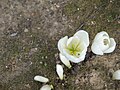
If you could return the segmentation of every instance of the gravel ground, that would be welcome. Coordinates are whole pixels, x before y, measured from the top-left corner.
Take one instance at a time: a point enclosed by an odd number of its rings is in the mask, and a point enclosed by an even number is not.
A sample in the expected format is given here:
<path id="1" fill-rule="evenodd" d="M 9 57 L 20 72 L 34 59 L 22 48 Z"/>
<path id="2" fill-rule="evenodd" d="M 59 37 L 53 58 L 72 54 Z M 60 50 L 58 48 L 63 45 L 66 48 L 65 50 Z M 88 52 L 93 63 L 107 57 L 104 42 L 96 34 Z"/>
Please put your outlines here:
<path id="1" fill-rule="evenodd" d="M 50 80 L 49 84 L 51 84 L 54 86 L 54 90 L 120 90 L 120 81 L 112 81 L 112 73 L 120 68 L 120 9 L 120 0 L 0 0 L 0 90 L 39 90 L 43 84 L 39 82 L 34 81 L 33 79 L 35 75 L 42 75 L 49 78 Z M 60 38 L 66 35 L 71 37 L 75 32 L 79 30 L 79 29 L 83 29 L 87 31 L 90 35 L 90 46 L 91 46 L 92 41 L 97 33 L 101 31 L 106 31 L 110 36 L 114 38 L 117 44 L 116 48 L 114 52 L 110 54 L 106 54 L 102 56 L 94 56 L 88 57 L 86 61 L 76 64 L 72 64 L 73 66 L 71 70 L 67 69 L 64 65 L 65 75 L 65 81 L 60 81 L 55 71 L 55 67 L 56 63 L 61 62 L 58 56 L 59 52 L 57 48 L 57 43 Z M 90 47 L 89 46 L 88 50 L 90 54 Z"/>

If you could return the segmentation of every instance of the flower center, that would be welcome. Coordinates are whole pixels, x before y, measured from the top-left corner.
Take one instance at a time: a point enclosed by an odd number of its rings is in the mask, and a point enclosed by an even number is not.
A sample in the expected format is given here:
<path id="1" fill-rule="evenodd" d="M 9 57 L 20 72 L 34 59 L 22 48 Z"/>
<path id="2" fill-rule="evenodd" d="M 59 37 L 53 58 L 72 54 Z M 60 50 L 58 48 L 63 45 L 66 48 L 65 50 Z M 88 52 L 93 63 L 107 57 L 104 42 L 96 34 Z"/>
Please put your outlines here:
<path id="1" fill-rule="evenodd" d="M 108 39 L 104 39 L 103 41 L 104 45 L 110 44 L 109 43 Z"/>
<path id="2" fill-rule="evenodd" d="M 80 42 L 76 44 L 74 43 L 72 43 L 72 45 L 67 47 L 66 49 L 69 54 L 75 56 L 75 57 L 79 57 L 80 54 L 82 50 L 81 47 Z"/>

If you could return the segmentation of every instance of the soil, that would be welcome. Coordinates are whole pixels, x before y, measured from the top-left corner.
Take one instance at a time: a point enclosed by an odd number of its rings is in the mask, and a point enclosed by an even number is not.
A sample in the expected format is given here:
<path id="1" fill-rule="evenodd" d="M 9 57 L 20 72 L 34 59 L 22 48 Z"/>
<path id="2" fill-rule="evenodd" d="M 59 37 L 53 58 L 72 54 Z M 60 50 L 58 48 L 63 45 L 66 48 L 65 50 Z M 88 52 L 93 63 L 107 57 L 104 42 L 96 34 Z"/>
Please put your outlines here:
<path id="1" fill-rule="evenodd" d="M 54 86 L 54 90 L 120 90 L 120 81 L 116 81 L 112 80 L 112 75 L 114 71 L 120 69 L 120 0 L 0 0 L 0 90 L 39 90 L 44 84 L 37 82 L 33 80 L 34 76 L 39 75 L 45 76 L 51 80 L 48 84 L 52 84 Z M 105 54 L 102 56 L 91 54 L 90 47 L 88 49 L 87 57 L 85 61 L 77 64 L 72 64 L 72 68 L 70 69 L 63 65 L 64 67 L 64 71 L 65 79 L 62 81 L 60 81 L 55 71 L 56 63 L 61 63 L 58 55 L 59 53 L 57 46 L 58 40 L 66 35 L 70 37 L 77 31 L 81 29 L 85 30 L 89 33 L 90 39 L 90 45 L 91 47 L 92 41 L 97 33 L 101 31 L 106 31 L 110 36 L 114 38 L 117 44 L 115 51 L 109 54 Z"/>

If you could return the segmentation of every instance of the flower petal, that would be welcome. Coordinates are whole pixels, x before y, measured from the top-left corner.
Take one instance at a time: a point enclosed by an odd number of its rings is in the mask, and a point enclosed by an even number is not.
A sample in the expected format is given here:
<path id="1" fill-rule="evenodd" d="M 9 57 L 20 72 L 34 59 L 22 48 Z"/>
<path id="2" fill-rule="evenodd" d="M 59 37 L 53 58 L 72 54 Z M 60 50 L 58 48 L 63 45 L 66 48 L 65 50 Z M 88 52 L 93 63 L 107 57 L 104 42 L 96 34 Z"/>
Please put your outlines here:
<path id="1" fill-rule="evenodd" d="M 81 40 L 85 42 L 88 47 L 89 45 L 89 36 L 87 32 L 83 30 L 80 30 L 73 35 L 76 36 Z"/>
<path id="2" fill-rule="evenodd" d="M 96 41 L 100 41 L 98 40 L 102 38 L 101 37 L 107 36 L 109 39 L 109 36 L 107 32 L 103 31 L 102 31 L 98 33 L 97 34 L 94 39 L 95 43 Z"/>
<path id="3" fill-rule="evenodd" d="M 45 83 L 49 82 L 49 79 L 42 76 L 40 76 L 38 75 L 34 77 L 34 80 L 37 81 Z"/>
<path id="4" fill-rule="evenodd" d="M 51 85 L 45 85 L 41 87 L 40 90 L 49 90 L 53 89 L 53 86 Z"/>
<path id="5" fill-rule="evenodd" d="M 80 43 L 80 39 L 78 37 L 74 36 L 72 37 L 70 37 L 67 42 L 67 47 L 70 48 L 74 46 L 75 47 Z"/>
<path id="6" fill-rule="evenodd" d="M 60 79 L 63 80 L 63 67 L 61 65 L 57 64 L 56 67 L 56 71 Z"/>
<path id="7" fill-rule="evenodd" d="M 116 43 L 114 39 L 112 38 L 110 38 L 110 45 L 108 49 L 103 52 L 106 53 L 110 53 L 114 51 L 116 46 Z"/>
<path id="8" fill-rule="evenodd" d="M 93 42 L 92 46 L 91 47 L 92 52 L 95 54 L 99 55 L 103 55 L 103 52 L 102 51 L 96 42 Z"/>
<path id="9" fill-rule="evenodd" d="M 78 63 L 84 60 L 85 58 L 86 53 L 82 53 L 82 56 L 81 54 L 79 58 L 78 56 L 78 58 L 69 54 L 65 51 L 64 50 L 64 54 L 68 60 L 72 61 L 70 62 Z"/>
<path id="10" fill-rule="evenodd" d="M 120 80 L 120 70 L 118 70 L 114 72 L 113 75 L 113 79 L 116 80 Z"/>
<path id="11" fill-rule="evenodd" d="M 60 55 L 59 53 L 60 59 L 64 65 L 65 64 L 68 68 L 71 68 L 72 67 L 68 59 L 60 53 Z"/>
<path id="12" fill-rule="evenodd" d="M 58 48 L 61 53 L 63 52 L 63 50 L 66 45 L 68 38 L 68 36 L 66 36 L 62 38 L 58 41 Z"/>

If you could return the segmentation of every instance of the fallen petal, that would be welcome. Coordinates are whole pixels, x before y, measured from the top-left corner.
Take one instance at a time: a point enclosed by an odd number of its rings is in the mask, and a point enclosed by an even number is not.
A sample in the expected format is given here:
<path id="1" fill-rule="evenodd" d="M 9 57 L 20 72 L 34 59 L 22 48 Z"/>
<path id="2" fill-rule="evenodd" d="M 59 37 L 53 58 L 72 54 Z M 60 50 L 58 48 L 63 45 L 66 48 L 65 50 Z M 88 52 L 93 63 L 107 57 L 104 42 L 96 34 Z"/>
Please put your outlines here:
<path id="1" fill-rule="evenodd" d="M 49 79 L 42 76 L 40 76 L 38 75 L 34 77 L 34 80 L 37 81 L 45 83 L 49 82 Z"/>
<path id="2" fill-rule="evenodd" d="M 114 72 L 113 75 L 113 79 L 116 80 L 120 80 L 120 70 L 118 70 Z"/>
<path id="3" fill-rule="evenodd" d="M 63 80 L 63 67 L 61 65 L 57 64 L 56 67 L 56 71 L 60 79 Z"/>
<path id="4" fill-rule="evenodd" d="M 59 53 L 60 59 L 64 65 L 65 64 L 68 68 L 71 68 L 72 67 L 68 59 L 60 53 L 60 55 Z"/>
<path id="5" fill-rule="evenodd" d="M 53 86 L 51 85 L 45 85 L 41 87 L 40 90 L 49 90 L 53 89 Z"/>

